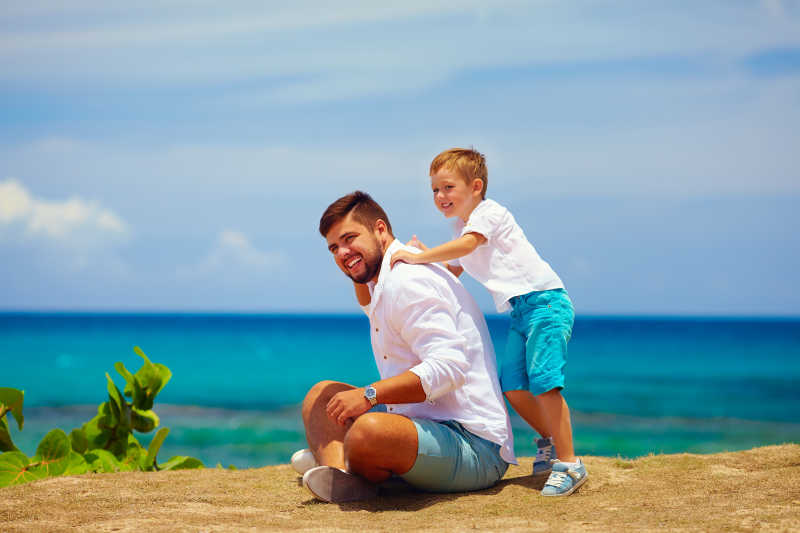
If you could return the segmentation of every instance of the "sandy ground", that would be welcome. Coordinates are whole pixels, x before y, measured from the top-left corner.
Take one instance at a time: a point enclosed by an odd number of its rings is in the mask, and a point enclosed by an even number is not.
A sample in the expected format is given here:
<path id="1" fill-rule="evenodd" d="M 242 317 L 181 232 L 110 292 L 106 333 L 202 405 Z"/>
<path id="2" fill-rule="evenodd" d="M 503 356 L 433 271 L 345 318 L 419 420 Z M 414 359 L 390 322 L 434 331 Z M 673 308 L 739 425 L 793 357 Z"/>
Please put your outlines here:
<path id="1" fill-rule="evenodd" d="M 791 444 L 713 455 L 659 455 L 630 460 L 600 457 L 584 457 L 591 477 L 580 490 L 568 498 L 544 498 L 537 493 L 546 479 L 529 475 L 532 459 L 521 459 L 520 467 L 512 467 L 497 487 L 479 492 L 442 495 L 418 493 L 397 482 L 384 488 L 378 498 L 367 502 L 338 505 L 321 503 L 310 497 L 289 465 L 237 471 L 214 469 L 151 473 L 93 474 L 52 479 L 0 489 L 0 532 L 46 531 L 151 532 L 314 531 L 566 531 L 646 531 L 650 530 L 701 531 L 800 531 L 800 445 Z"/>

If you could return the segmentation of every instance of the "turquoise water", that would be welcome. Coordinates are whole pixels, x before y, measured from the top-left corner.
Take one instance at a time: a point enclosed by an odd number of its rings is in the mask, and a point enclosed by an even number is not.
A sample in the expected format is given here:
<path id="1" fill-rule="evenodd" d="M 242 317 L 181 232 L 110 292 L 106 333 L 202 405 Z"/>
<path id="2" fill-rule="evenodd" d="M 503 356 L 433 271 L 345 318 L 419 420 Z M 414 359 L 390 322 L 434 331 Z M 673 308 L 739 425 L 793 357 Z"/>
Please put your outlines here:
<path id="1" fill-rule="evenodd" d="M 281 315 L 50 314 L 0 313 L 0 385 L 25 389 L 25 431 L 13 433 L 18 446 L 31 455 L 45 431 L 57 426 L 69 431 L 92 417 L 97 405 L 106 400 L 105 373 L 110 373 L 120 386 L 125 383 L 112 368 L 118 360 L 134 371 L 141 361 L 131 349 L 139 345 L 153 361 L 169 365 L 174 377 L 158 397 L 155 409 L 170 432 L 160 456 L 193 455 L 210 465 L 258 466 L 281 463 L 304 442 L 298 406 L 309 386 L 322 379 L 333 379 L 361 385 L 377 379 L 370 350 L 367 321 L 363 316 Z M 577 317 L 568 362 L 566 396 L 572 410 L 576 448 L 580 454 L 638 456 L 653 452 L 716 452 L 800 440 L 800 320 Z M 512 415 L 518 455 L 532 455 L 534 434 L 516 415 Z M 497 352 L 504 348 L 507 318 L 490 316 L 488 321 Z"/>

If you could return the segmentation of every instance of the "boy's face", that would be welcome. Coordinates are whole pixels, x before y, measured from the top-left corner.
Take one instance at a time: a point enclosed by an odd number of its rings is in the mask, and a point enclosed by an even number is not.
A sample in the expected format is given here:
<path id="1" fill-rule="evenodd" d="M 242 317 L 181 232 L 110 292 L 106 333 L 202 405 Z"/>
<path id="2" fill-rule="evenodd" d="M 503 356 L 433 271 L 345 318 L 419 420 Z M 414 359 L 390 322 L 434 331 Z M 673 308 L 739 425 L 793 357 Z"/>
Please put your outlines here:
<path id="1" fill-rule="evenodd" d="M 358 284 L 377 280 L 383 258 L 383 251 L 379 238 L 380 229 L 376 227 L 383 222 L 379 220 L 374 231 L 353 219 L 351 213 L 345 218 L 333 225 L 326 236 L 329 251 L 333 254 L 337 266 L 349 277 Z"/>
<path id="2" fill-rule="evenodd" d="M 466 221 L 472 211 L 481 201 L 482 181 L 478 179 L 473 180 L 471 184 L 467 183 L 458 170 L 441 167 L 431 177 L 431 184 L 434 202 L 438 210 L 447 218 L 457 216 Z"/>

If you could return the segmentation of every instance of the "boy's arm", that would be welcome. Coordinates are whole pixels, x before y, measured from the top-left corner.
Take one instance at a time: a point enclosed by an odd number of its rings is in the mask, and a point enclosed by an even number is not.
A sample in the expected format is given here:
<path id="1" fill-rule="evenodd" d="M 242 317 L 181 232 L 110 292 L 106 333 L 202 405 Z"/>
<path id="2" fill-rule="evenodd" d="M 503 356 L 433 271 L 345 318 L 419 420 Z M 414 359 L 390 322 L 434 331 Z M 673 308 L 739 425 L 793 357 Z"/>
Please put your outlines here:
<path id="1" fill-rule="evenodd" d="M 449 262 L 444 262 L 443 264 L 454 276 L 458 277 L 462 274 L 464 270 L 462 266 L 450 264 Z M 413 246 L 418 248 L 426 252 L 429 248 L 419 241 L 416 235 L 413 235 L 412 240 L 407 243 L 408 246 Z"/>
<path id="2" fill-rule="evenodd" d="M 368 286 L 364 284 L 354 282 L 354 286 L 355 292 L 359 305 L 364 306 L 368 305 L 371 301 L 371 297 Z"/>
<path id="3" fill-rule="evenodd" d="M 412 253 L 405 250 L 400 250 L 394 253 L 391 259 L 391 266 L 400 261 L 413 264 L 443 262 L 462 257 L 469 254 L 479 246 L 487 241 L 483 235 L 474 232 L 470 232 L 456 239 L 417 254 Z"/>

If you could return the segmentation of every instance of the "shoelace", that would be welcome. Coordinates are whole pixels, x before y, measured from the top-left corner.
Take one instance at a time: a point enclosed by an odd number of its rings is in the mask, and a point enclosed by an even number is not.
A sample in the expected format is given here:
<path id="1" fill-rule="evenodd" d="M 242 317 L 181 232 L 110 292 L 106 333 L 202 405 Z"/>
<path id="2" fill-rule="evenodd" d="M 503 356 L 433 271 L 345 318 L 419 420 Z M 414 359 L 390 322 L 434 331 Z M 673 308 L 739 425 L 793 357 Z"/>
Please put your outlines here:
<path id="1" fill-rule="evenodd" d="M 550 461 L 552 454 L 552 446 L 546 446 L 548 447 L 538 449 L 535 458 L 535 462 Z"/>
<path id="2" fill-rule="evenodd" d="M 562 472 L 553 471 L 544 485 L 551 485 L 549 486 L 559 487 L 565 483 L 570 476 L 566 473 Z"/>

